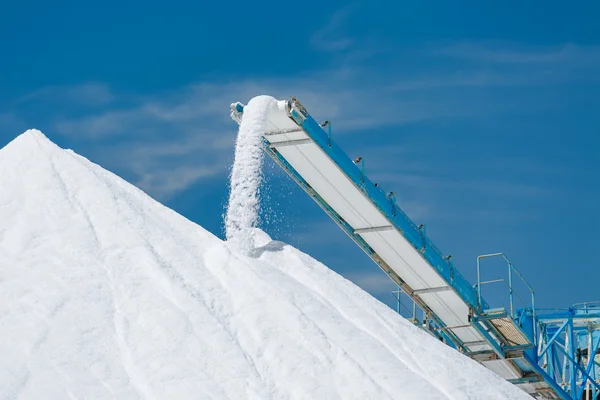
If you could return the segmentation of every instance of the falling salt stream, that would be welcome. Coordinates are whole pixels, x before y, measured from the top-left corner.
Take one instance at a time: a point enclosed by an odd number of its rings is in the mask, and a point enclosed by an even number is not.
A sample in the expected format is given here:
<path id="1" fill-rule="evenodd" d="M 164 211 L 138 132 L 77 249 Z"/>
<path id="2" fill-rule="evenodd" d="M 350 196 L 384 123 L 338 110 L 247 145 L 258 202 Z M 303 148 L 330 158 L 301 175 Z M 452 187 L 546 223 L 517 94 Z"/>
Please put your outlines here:
<path id="1" fill-rule="evenodd" d="M 238 250 L 247 254 L 255 247 L 254 229 L 259 222 L 260 198 L 260 186 L 263 180 L 262 171 L 263 158 L 262 141 L 262 136 L 266 129 L 268 109 L 276 105 L 276 100 L 269 96 L 259 96 L 254 98 L 245 106 L 236 141 L 235 156 L 230 176 L 230 192 L 225 221 L 226 237 Z"/>

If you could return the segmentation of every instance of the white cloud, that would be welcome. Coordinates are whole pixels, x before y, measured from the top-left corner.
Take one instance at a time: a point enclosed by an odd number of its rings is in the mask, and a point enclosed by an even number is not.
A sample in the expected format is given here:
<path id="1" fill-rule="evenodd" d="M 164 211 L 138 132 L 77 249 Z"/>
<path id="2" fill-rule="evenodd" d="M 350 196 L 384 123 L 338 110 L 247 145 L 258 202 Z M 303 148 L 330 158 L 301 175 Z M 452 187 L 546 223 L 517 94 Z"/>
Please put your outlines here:
<path id="1" fill-rule="evenodd" d="M 342 51 L 347 49 L 353 44 L 354 39 L 343 33 L 344 27 L 356 9 L 355 5 L 350 5 L 336 11 L 332 14 L 325 26 L 313 33 L 311 37 L 311 43 L 319 50 L 333 52 Z"/>
<path id="2" fill-rule="evenodd" d="M 73 86 L 65 88 L 65 95 L 73 101 L 84 102 L 91 105 L 106 105 L 111 103 L 115 100 L 115 96 L 107 85 L 99 83 L 91 82 L 80 85 Z"/>
<path id="3" fill-rule="evenodd" d="M 108 85 L 97 82 L 89 82 L 76 85 L 54 86 L 44 87 L 24 95 L 15 100 L 16 103 L 25 103 L 35 101 L 48 101 L 53 102 L 56 106 L 60 103 L 68 103 L 72 106 L 74 105 L 91 107 L 106 106 L 114 101 L 115 97 Z"/>
<path id="4" fill-rule="evenodd" d="M 373 270 L 371 271 L 362 271 L 342 272 L 343 276 L 357 285 L 367 292 L 374 294 L 390 293 L 395 290 L 397 290 L 397 286 L 386 273 L 381 270 Z"/>
<path id="5" fill-rule="evenodd" d="M 138 187 L 160 199 L 164 199 L 187 188 L 201 179 L 214 176 L 223 171 L 219 166 L 202 166 L 185 165 L 172 168 L 157 168 L 140 171 L 140 176 L 136 183 Z"/>
<path id="6" fill-rule="evenodd" d="M 16 129 L 17 126 L 20 125 L 20 122 L 16 115 L 12 112 L 2 112 L 4 113 L 0 113 L 0 128 L 2 131 L 6 131 L 6 133 L 15 133 L 13 132 L 9 132 L 13 129 Z"/>
<path id="7" fill-rule="evenodd" d="M 116 135 L 126 135 L 133 129 L 137 131 L 143 127 L 143 121 L 151 116 L 141 110 L 133 109 L 135 110 L 118 110 L 89 115 L 78 119 L 69 119 L 59 120 L 56 124 L 56 130 L 62 135 L 92 138 L 104 138 Z"/>
<path id="8" fill-rule="evenodd" d="M 112 157 L 108 162 L 120 162 L 120 168 L 131 171 L 135 182 L 154 196 L 165 197 L 173 195 L 198 181 L 225 172 L 233 151 L 233 144 L 237 127 L 229 117 L 229 104 L 237 100 L 245 102 L 254 95 L 268 93 L 280 98 L 296 95 L 317 119 L 328 119 L 333 121 L 334 136 L 354 131 L 365 131 L 384 126 L 394 126 L 435 118 L 463 116 L 482 112 L 483 105 L 461 103 L 456 98 L 435 96 L 423 97 L 399 96 L 397 91 L 382 84 L 366 86 L 361 83 L 361 71 L 344 70 L 340 73 L 333 71 L 287 79 L 245 80 L 218 84 L 192 84 L 179 89 L 146 97 L 130 97 L 128 103 L 117 108 L 106 107 L 90 111 L 79 117 L 60 117 L 54 124 L 57 133 L 82 141 L 90 141 L 99 150 L 109 143 L 112 148 L 117 142 L 118 150 L 111 150 L 122 157 Z M 428 213 L 425 206 L 417 204 L 410 208 L 420 215 Z M 200 160 L 204 168 L 198 168 Z"/>
<path id="9" fill-rule="evenodd" d="M 510 44 L 506 43 L 464 42 L 451 44 L 434 50 L 434 54 L 485 62 L 508 64 L 543 64 L 596 65 L 600 65 L 600 46 L 584 46 L 571 43 L 566 43 L 561 45 L 547 46 L 527 46 Z"/>
<path id="10" fill-rule="evenodd" d="M 257 94 L 269 94 L 281 98 L 298 97 L 318 120 L 332 120 L 334 137 L 353 132 L 368 134 L 375 128 L 395 127 L 420 121 L 490 116 L 547 107 L 550 100 L 536 101 L 527 98 L 503 99 L 499 101 L 486 92 L 490 87 L 517 85 L 548 84 L 548 78 L 534 69 L 519 67 L 523 50 L 510 50 L 510 46 L 505 46 L 502 51 L 491 45 L 459 43 L 427 51 L 433 59 L 440 56 L 466 59 L 463 66 L 448 72 L 431 71 L 425 68 L 413 73 L 398 71 L 388 65 L 383 71 L 380 67 L 360 68 L 352 63 L 314 73 L 267 79 L 245 79 L 208 83 L 192 83 L 183 87 L 150 95 L 123 94 L 102 83 L 92 82 L 79 85 L 46 87 L 17 99 L 15 109 L 24 104 L 39 101 L 50 115 L 45 121 L 35 114 L 35 121 L 50 122 L 58 134 L 89 144 L 93 151 L 112 150 L 99 156 L 129 172 L 137 183 L 156 196 L 170 196 L 201 180 L 225 172 L 233 153 L 233 144 L 237 127 L 229 117 L 229 104 L 236 101 L 246 102 Z M 336 12 L 325 28 L 313 37 L 325 49 L 349 49 L 343 31 L 344 22 L 356 11 L 354 6 Z M 538 63 L 567 62 L 567 55 L 578 55 L 591 62 L 597 49 L 590 47 L 564 46 L 564 48 L 530 50 L 529 60 Z M 377 179 L 382 183 L 406 179 L 406 174 L 420 175 L 416 182 L 423 188 L 441 183 L 422 179 L 429 166 L 415 165 L 412 156 L 412 169 L 392 172 L 396 180 L 386 175 L 383 167 Z M 514 68 L 497 69 L 495 64 L 483 66 L 470 62 L 474 59 L 515 64 Z M 432 208 L 422 204 L 410 205 L 410 199 L 404 199 L 415 214 L 427 216 Z M 3 125 L 12 125 L 19 115 L 11 111 L 0 116 Z M 377 171 L 376 156 L 368 165 L 369 171 Z M 562 79 L 585 79 L 566 73 L 561 73 Z M 520 193 L 536 193 L 522 187 Z M 352 43 L 353 52 L 361 43 Z M 403 166 L 409 162 L 403 157 Z M 485 91 L 485 96 L 477 95 Z"/>
<path id="11" fill-rule="evenodd" d="M 395 53 L 396 49 L 390 44 L 388 39 L 377 34 L 369 32 L 358 35 L 352 34 L 349 22 L 355 15 L 359 13 L 359 7 L 358 3 L 352 3 L 333 12 L 323 27 L 315 31 L 310 38 L 310 42 L 314 49 L 322 53 L 327 53 L 336 65 L 351 65 L 355 66 L 371 59 L 376 56 L 387 53 Z"/>

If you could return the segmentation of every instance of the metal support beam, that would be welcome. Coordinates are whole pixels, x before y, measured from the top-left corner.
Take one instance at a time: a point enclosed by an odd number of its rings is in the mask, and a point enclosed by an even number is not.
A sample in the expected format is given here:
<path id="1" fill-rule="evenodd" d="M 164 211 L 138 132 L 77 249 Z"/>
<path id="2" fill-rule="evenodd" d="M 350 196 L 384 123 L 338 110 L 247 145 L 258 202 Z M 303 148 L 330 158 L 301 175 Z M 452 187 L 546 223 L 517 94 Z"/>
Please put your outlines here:
<path id="1" fill-rule="evenodd" d="M 443 286 L 445 287 L 437 287 L 431 288 L 417 289 L 413 291 L 414 296 L 415 295 L 419 295 L 424 294 L 441 292 L 453 290 L 448 286 Z"/>
<path id="2" fill-rule="evenodd" d="M 270 143 L 269 147 L 272 148 L 286 147 L 291 146 L 295 146 L 312 143 L 312 139 L 308 138 L 293 140 L 278 142 Z"/>
<path id="3" fill-rule="evenodd" d="M 569 349 L 564 349 L 559 346 L 555 347 L 566 357 L 569 362 L 569 364 L 566 363 L 563 365 L 571 367 L 574 372 L 573 374 L 576 378 L 576 371 L 578 370 L 582 373 L 583 377 L 586 377 L 590 383 L 600 390 L 600 384 L 594 381 L 594 379 L 583 369 L 579 365 L 575 359 L 569 355 Z M 577 383 L 576 379 L 570 383 L 571 387 L 577 387 Z M 570 393 L 576 394 L 576 390 Z"/>
<path id="4" fill-rule="evenodd" d="M 484 340 L 482 340 L 478 341 L 464 342 L 463 345 L 468 347 L 472 346 L 487 345 L 488 345 L 488 342 Z"/>
<path id="5" fill-rule="evenodd" d="M 576 367 L 578 366 L 575 360 L 575 351 L 577 347 L 576 336 L 573 327 L 573 320 L 570 316 L 567 329 L 568 339 L 568 345 L 567 349 L 568 353 L 568 357 L 572 364 L 569 373 L 571 389 L 571 395 L 574 396 L 577 392 L 577 372 Z"/>
<path id="6" fill-rule="evenodd" d="M 535 382 L 540 382 L 541 378 L 540 376 L 536 375 L 532 376 L 526 376 L 519 378 L 511 379 L 507 379 L 507 381 L 515 385 L 524 384 Z"/>
<path id="7" fill-rule="evenodd" d="M 569 321 L 567 319 L 561 326 L 547 342 L 544 347 L 542 351 L 539 353 L 538 358 L 541 358 L 551 347 L 559 336 L 563 330 L 568 325 Z"/>
<path id="8" fill-rule="evenodd" d="M 581 398 L 587 386 L 588 398 L 591 393 L 591 385 L 595 378 L 590 375 L 592 372 L 592 368 L 594 365 L 594 358 L 600 344 L 600 336 L 594 346 L 593 341 L 593 332 L 591 324 L 588 329 L 588 363 L 584 373 L 581 374 L 585 376 L 584 377 L 580 390 L 578 393 L 578 398 Z"/>
<path id="9" fill-rule="evenodd" d="M 550 376 L 543 368 L 539 366 L 537 362 L 532 359 L 527 353 L 523 353 L 523 357 L 529 364 L 534 370 L 534 372 L 538 373 L 544 380 L 554 391 L 554 392 L 558 394 L 561 399 L 570 399 L 571 397 L 561 386 L 554 377 Z"/>
<path id="10" fill-rule="evenodd" d="M 473 352 L 469 354 L 469 357 L 479 362 L 489 361 L 501 359 L 500 358 L 494 351 L 484 350 L 486 351 L 481 351 Z"/>
<path id="11" fill-rule="evenodd" d="M 370 227 L 364 228 L 359 228 L 354 230 L 354 234 L 359 234 L 376 232 L 385 231 L 389 231 L 394 229 L 394 227 L 390 225 L 385 225 L 387 226 Z"/>
<path id="12" fill-rule="evenodd" d="M 468 325 L 462 325 L 452 326 L 440 327 L 433 330 L 451 330 L 467 328 L 471 328 L 472 327 L 469 323 Z"/>

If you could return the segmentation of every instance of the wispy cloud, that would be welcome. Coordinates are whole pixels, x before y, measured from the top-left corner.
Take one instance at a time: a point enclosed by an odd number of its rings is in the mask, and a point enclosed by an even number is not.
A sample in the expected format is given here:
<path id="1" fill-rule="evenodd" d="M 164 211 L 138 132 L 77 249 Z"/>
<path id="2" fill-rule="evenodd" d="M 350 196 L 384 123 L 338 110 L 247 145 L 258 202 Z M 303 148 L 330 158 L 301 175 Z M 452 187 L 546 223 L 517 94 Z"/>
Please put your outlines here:
<path id="1" fill-rule="evenodd" d="M 348 49 L 353 44 L 354 39 L 346 33 L 347 29 L 347 24 L 351 17 L 355 12 L 357 8 L 356 5 L 350 5 L 333 12 L 325 26 L 313 33 L 311 40 L 312 45 L 319 50 L 324 51 L 340 51 Z"/>
<path id="2" fill-rule="evenodd" d="M 62 119 L 56 123 L 56 128 L 59 133 L 69 136 L 75 135 L 79 136 L 84 135 L 92 139 L 101 140 L 111 137 L 137 135 L 141 132 L 145 137 L 170 132 L 176 136 L 182 133 L 193 134 L 204 131 L 213 130 L 216 126 L 235 128 L 229 117 L 229 104 L 237 99 L 245 101 L 261 93 L 268 93 L 284 98 L 297 94 L 310 98 L 309 102 L 329 113 L 337 113 L 335 102 L 327 100 L 323 93 L 314 92 L 308 87 L 316 85 L 303 85 L 304 79 L 288 84 L 283 80 L 274 79 L 261 81 L 241 81 L 233 83 L 213 84 L 192 84 L 171 92 L 157 94 L 151 97 L 140 97 L 132 101 L 130 105 L 107 109 L 97 113 L 90 113 L 80 117 Z"/>
<path id="3" fill-rule="evenodd" d="M 130 179 L 157 197 L 172 196 L 201 180 L 225 173 L 233 152 L 233 143 L 237 127 L 229 118 L 228 104 L 237 100 L 245 102 L 257 94 L 269 94 L 280 98 L 299 97 L 316 118 L 333 120 L 334 136 L 428 121 L 475 117 L 480 118 L 516 113 L 550 106 L 548 98 L 532 100 L 523 96 L 497 98 L 489 94 L 489 88 L 520 85 L 548 84 L 554 81 L 529 64 L 551 66 L 573 63 L 572 58 L 579 59 L 578 64 L 595 63 L 598 57 L 598 48 L 568 45 L 551 48 L 527 49 L 505 45 L 458 43 L 425 50 L 434 66 L 440 57 L 451 57 L 461 60 L 461 64 L 446 72 L 425 66 L 415 71 L 351 63 L 313 73 L 263 79 L 243 79 L 219 82 L 201 82 L 150 95 L 120 92 L 103 83 L 91 82 L 78 85 L 45 87 L 16 99 L 12 104 L 13 110 L 0 115 L 2 126 L 13 126 L 21 118 L 18 109 L 42 104 L 47 114 L 45 121 L 39 114 L 23 120 L 53 127 L 52 132 L 81 143 L 86 142 L 109 166 L 114 165 L 130 173 Z M 315 33 L 312 41 L 316 47 L 346 54 L 361 48 L 361 44 L 345 33 L 344 24 L 357 11 L 354 5 L 335 12 L 323 29 Z M 408 184 L 412 173 L 420 187 L 444 187 L 443 177 L 426 179 L 430 166 L 416 165 L 413 159 L 411 170 L 387 171 Z M 572 74 L 572 70 L 557 67 L 561 81 L 587 78 Z M 414 212 L 426 216 L 433 208 L 415 202 Z M 379 182 L 393 181 L 382 171 Z M 519 193 L 530 193 L 526 188 Z M 480 184 L 474 181 L 464 185 Z"/>
<path id="4" fill-rule="evenodd" d="M 14 103 L 25 103 L 33 101 L 37 101 L 68 102 L 71 106 L 75 104 L 87 106 L 106 106 L 114 101 L 115 97 L 108 85 L 97 82 L 82 83 L 84 84 L 61 86 L 52 86 L 44 87 L 24 95 L 16 99 Z"/>
<path id="5" fill-rule="evenodd" d="M 443 115 L 447 112 L 426 101 L 391 100 L 390 95 L 380 86 L 366 88 L 358 84 L 360 77 L 356 72 L 344 70 L 340 73 L 332 71 L 290 80 L 285 79 L 249 80 L 219 84 L 192 84 L 177 90 L 148 97 L 131 98 L 126 105 L 110 106 L 75 117 L 60 117 L 54 121 L 54 128 L 57 133 L 80 141 L 84 139 L 95 143 L 96 148 L 102 148 L 102 144 L 118 142 L 119 148 L 116 152 L 123 155 L 134 177 L 134 182 L 155 196 L 169 196 L 185 189 L 199 180 L 224 172 L 233 150 L 233 143 L 237 127 L 229 118 L 228 104 L 238 99 L 244 101 L 260 93 L 268 93 L 280 98 L 288 98 L 292 95 L 299 97 L 317 118 L 334 120 L 336 132 L 348 132 L 388 125 L 395 125 Z M 199 159 L 206 166 L 201 171 L 197 167 Z M 165 169 L 165 162 L 174 167 Z"/>
<path id="6" fill-rule="evenodd" d="M 392 291 L 397 290 L 397 286 L 386 273 L 380 270 L 375 270 L 375 268 L 371 268 L 371 271 L 357 270 L 351 272 L 341 273 L 344 277 L 353 282 L 364 290 L 377 295 L 390 293 L 390 297 Z"/>
<path id="7" fill-rule="evenodd" d="M 520 85 L 524 86 L 562 84 L 570 82 L 600 83 L 600 78 L 597 73 L 600 66 L 600 46 L 586 45 L 578 45 L 570 43 L 551 46 L 528 46 L 500 43 L 478 43 L 466 42 L 443 46 L 432 50 L 432 54 L 461 61 L 469 64 L 471 72 L 479 70 L 484 75 L 479 75 L 479 79 L 470 81 L 474 83 L 487 83 L 491 85 L 509 86 Z"/>
<path id="8" fill-rule="evenodd" d="M 342 8 L 337 10 L 331 14 L 324 26 L 313 33 L 310 38 L 310 42 L 313 48 L 322 53 L 327 53 L 333 63 L 337 65 L 359 65 L 379 55 L 387 53 L 394 53 L 394 48 L 385 37 L 383 37 L 376 33 L 369 33 L 353 34 L 352 21 L 353 17 L 360 17 L 360 7 L 358 3 L 352 3 Z"/>
<path id="9" fill-rule="evenodd" d="M 487 88 L 517 86 L 536 86 L 549 84 L 548 77 L 543 74 L 534 75 L 529 71 L 501 71 L 487 67 L 483 68 L 471 68 L 466 71 L 453 72 L 441 75 L 433 76 L 419 76 L 412 79 L 396 83 L 389 88 L 399 92 L 438 90 L 448 90 L 464 88 Z"/>
<path id="10" fill-rule="evenodd" d="M 516 197 L 533 197 L 544 196 L 552 194 L 552 190 L 548 188 L 543 188 L 533 184 L 506 182 L 500 181 L 497 179 L 477 179 L 469 178 L 462 180 L 450 179 L 442 174 L 448 171 L 442 171 L 436 176 L 421 174 L 415 174 L 396 172 L 385 174 L 376 174 L 381 177 L 382 182 L 394 182 L 405 187 L 416 187 L 433 189 L 437 189 L 441 192 L 447 192 L 450 190 L 461 190 L 470 189 L 472 193 L 484 193 L 490 195 L 510 195 Z M 460 174 L 453 173 L 453 176 Z"/>
<path id="11" fill-rule="evenodd" d="M 148 193 L 152 193 L 156 198 L 164 199 L 187 188 L 201 179 L 214 176 L 223 171 L 220 166 L 197 166 L 185 165 L 167 169 L 161 168 L 149 169 L 145 168 L 138 171 L 139 177 L 137 185 Z"/>
<path id="12" fill-rule="evenodd" d="M 55 126 L 56 130 L 61 134 L 69 136 L 87 137 L 92 139 L 105 138 L 116 135 L 128 135 L 134 127 L 136 131 L 144 130 L 144 127 L 152 123 L 146 118 L 151 116 L 147 112 L 142 109 L 134 109 L 132 110 L 119 110 L 102 112 L 101 114 L 95 114 L 73 119 L 63 119 L 58 121 Z"/>
<path id="13" fill-rule="evenodd" d="M 0 126 L 1 126 L 6 129 L 10 128 L 18 122 L 18 119 L 13 112 L 2 112 L 4 113 L 0 113 Z"/>
<path id="14" fill-rule="evenodd" d="M 435 54 L 478 61 L 487 62 L 509 64 L 560 64 L 583 65 L 600 65 L 600 46 L 585 46 L 568 43 L 562 45 L 546 46 L 527 46 L 502 43 L 486 43 L 464 42 L 462 43 L 456 43 L 438 48 L 433 51 Z"/>
<path id="15" fill-rule="evenodd" d="M 138 141 L 120 146 L 120 157 L 127 165 L 122 166 L 129 168 L 137 178 L 136 185 L 160 199 L 166 199 L 186 189 L 200 180 L 226 174 L 231 159 L 234 139 L 232 132 L 206 131 L 199 130 L 194 133 L 180 135 L 171 141 L 154 141 L 148 142 Z"/>
<path id="16" fill-rule="evenodd" d="M 479 152 L 477 143 L 469 147 L 469 140 L 441 134 L 404 144 L 402 139 L 395 141 L 396 145 L 388 146 L 376 145 L 361 149 L 359 155 L 363 157 L 368 176 L 385 191 L 395 191 L 399 206 L 416 222 L 421 223 L 434 221 L 448 223 L 460 221 L 503 222 L 510 220 L 533 220 L 541 217 L 540 207 L 549 199 L 562 195 L 556 188 L 554 176 L 564 177 L 572 172 L 570 168 L 537 159 L 510 157 L 503 153 Z M 457 140 L 463 150 L 456 150 L 452 148 Z M 510 213 L 506 213 L 506 206 L 511 208 Z"/>
<path id="17" fill-rule="evenodd" d="M 28 126 L 28 122 L 20 118 L 16 112 L 12 111 L 7 111 L 5 112 L 0 112 L 0 138 L 4 136 L 12 139 L 16 133 L 21 133 L 28 129 L 34 127 L 29 125 Z"/>
<path id="18" fill-rule="evenodd" d="M 233 153 L 233 145 L 237 128 L 235 124 L 229 117 L 229 104 L 238 99 L 244 101 L 260 93 L 268 93 L 287 98 L 295 92 L 287 93 L 285 82 L 278 80 L 268 80 L 263 82 L 243 81 L 235 83 L 211 84 L 192 84 L 177 90 L 150 97 L 131 98 L 129 104 L 88 113 L 75 117 L 60 117 L 54 122 L 55 131 L 74 140 L 93 142 L 95 150 L 104 149 L 99 156 L 111 165 L 116 165 L 120 168 L 129 171 L 135 184 L 156 197 L 163 199 L 169 198 L 199 181 L 220 174 L 225 174 Z M 335 113 L 335 104 L 297 83 L 297 93 L 302 94 L 325 112 Z"/>

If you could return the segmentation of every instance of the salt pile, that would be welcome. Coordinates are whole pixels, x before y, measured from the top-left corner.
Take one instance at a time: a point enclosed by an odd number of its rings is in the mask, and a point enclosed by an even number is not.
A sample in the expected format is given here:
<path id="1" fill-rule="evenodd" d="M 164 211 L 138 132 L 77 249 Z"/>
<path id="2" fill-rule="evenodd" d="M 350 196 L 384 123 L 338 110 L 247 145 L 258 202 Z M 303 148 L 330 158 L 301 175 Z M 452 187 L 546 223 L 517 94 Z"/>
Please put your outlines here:
<path id="1" fill-rule="evenodd" d="M 0 151 L 0 399 L 361 399 L 525 399 L 530 398 L 515 387 L 411 325 L 361 289 L 307 255 L 254 229 L 253 258 L 155 201 L 125 181 L 71 151 L 62 150 L 37 131 L 27 131 Z"/>

